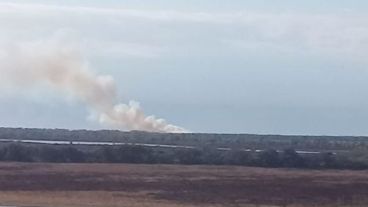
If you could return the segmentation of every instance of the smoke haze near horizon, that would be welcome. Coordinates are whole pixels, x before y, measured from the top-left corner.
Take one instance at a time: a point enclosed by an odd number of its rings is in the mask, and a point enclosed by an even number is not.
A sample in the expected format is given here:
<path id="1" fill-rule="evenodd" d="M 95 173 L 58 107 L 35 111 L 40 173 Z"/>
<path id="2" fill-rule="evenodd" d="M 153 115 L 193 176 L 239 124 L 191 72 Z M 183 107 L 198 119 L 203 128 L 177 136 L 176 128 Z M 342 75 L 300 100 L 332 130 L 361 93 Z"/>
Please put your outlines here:
<path id="1" fill-rule="evenodd" d="M 138 130 L 155 132 L 182 133 L 187 132 L 183 128 L 167 123 L 164 119 L 160 119 L 153 116 L 146 116 L 143 111 L 138 102 L 130 100 L 128 104 L 118 103 L 117 93 L 115 81 L 113 77 L 109 75 L 99 75 L 91 71 L 88 63 L 82 56 L 73 44 L 69 44 L 56 37 L 38 41 L 26 42 L 11 44 L 1 51 L 0 60 L 0 70 L 2 77 L 2 83 L 15 87 L 32 90 L 32 88 L 43 87 L 49 86 L 60 92 L 60 95 L 69 95 L 85 103 L 92 112 L 92 117 L 97 120 L 103 125 L 125 130 Z"/>
<path id="2" fill-rule="evenodd" d="M 54 53 L 55 44 L 59 50 L 68 50 L 67 56 L 61 57 L 87 70 L 86 77 L 93 76 L 92 87 L 101 87 L 96 91 L 99 95 L 116 98 L 96 100 L 87 89 L 83 95 L 71 90 L 69 86 L 58 87 L 45 81 L 33 82 L 35 74 L 11 71 L 14 77 L 12 84 L 1 84 L 9 80 L 0 73 L 0 125 L 10 127 L 90 129 L 122 128 L 119 119 L 112 115 L 128 109 L 139 108 L 139 104 L 128 100 L 139 100 L 146 115 L 154 114 L 193 132 L 218 133 L 292 134 L 317 135 L 368 135 L 368 98 L 365 94 L 368 87 L 367 53 L 368 49 L 368 1 L 359 0 L 349 1 L 268 1 L 233 0 L 230 4 L 224 1 L 203 0 L 199 2 L 192 0 L 178 2 L 165 0 L 150 1 L 116 0 L 97 1 L 27 0 L 0 0 L 0 56 L 19 53 L 14 45 L 34 48 L 35 43 L 48 42 L 49 46 L 29 52 L 28 56 L 46 55 L 44 51 L 50 50 Z M 14 57 L 7 57 L 7 62 L 0 62 L 0 67 L 10 62 L 22 64 Z M 110 106 L 107 115 L 100 108 L 105 105 Z"/>

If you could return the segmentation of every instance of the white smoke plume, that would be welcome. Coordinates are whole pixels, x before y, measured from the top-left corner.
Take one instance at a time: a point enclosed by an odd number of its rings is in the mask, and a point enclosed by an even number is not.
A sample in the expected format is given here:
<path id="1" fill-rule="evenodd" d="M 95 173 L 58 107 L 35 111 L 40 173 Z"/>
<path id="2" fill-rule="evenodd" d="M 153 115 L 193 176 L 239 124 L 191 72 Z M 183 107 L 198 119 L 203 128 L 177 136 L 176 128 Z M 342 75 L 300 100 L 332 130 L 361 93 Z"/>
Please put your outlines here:
<path id="1" fill-rule="evenodd" d="M 89 69 L 88 62 L 83 59 L 79 53 L 78 49 L 71 45 L 66 45 L 58 39 L 52 38 L 52 39 L 40 41 L 19 43 L 8 47 L 0 52 L 0 70 L 2 78 L 11 84 L 26 88 L 34 86 L 40 83 L 45 83 L 55 88 L 73 96 L 85 103 L 90 110 L 92 110 L 101 124 L 110 126 L 114 128 L 132 130 L 139 130 L 155 132 L 182 133 L 187 131 L 182 128 L 169 124 L 164 119 L 158 119 L 153 116 L 146 116 L 137 102 L 131 101 L 127 104 L 118 103 L 115 82 L 112 76 L 97 75 Z"/>

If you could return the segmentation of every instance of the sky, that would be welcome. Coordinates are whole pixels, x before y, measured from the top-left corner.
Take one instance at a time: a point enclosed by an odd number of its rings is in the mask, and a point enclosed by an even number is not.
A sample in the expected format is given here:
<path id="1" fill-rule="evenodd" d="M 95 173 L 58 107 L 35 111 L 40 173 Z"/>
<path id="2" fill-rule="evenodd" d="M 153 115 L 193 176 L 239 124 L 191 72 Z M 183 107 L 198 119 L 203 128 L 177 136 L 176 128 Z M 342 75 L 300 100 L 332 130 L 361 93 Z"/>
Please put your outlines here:
<path id="1" fill-rule="evenodd" d="M 0 1 L 0 56 L 10 44 L 56 39 L 66 45 L 73 45 L 96 74 L 111 75 L 116 81 L 120 102 L 138 101 L 147 115 L 154 115 L 193 132 L 327 135 L 368 135 L 368 96 L 366 92 L 368 87 L 368 24 L 368 1 L 328 1 L 293 1 L 289 0 L 273 1 L 233 0 L 229 1 L 209 0 L 166 1 L 162 0 L 150 1 L 146 0 L 92 1 L 83 0 L 63 1 L 52 0 L 44 1 L 4 1 Z M 59 91 L 45 87 L 18 88 L 0 84 L 0 125 L 8 127 L 38 127 L 43 128 L 96 129 L 109 128 L 89 119 L 89 111 L 80 100 L 64 95 Z"/>

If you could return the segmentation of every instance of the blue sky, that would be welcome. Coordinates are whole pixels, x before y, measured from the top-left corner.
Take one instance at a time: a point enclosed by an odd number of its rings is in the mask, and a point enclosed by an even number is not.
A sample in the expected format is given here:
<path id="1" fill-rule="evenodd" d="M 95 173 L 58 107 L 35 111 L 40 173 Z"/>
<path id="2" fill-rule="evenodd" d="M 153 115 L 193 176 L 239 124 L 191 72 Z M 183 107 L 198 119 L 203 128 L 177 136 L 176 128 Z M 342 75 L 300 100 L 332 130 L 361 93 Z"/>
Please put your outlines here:
<path id="1" fill-rule="evenodd" d="M 230 2 L 225 2 L 221 0 L 193 0 L 181 1 L 159 0 L 152 1 L 142 0 L 107 0 L 103 1 L 97 0 L 66 0 L 62 1 L 58 0 L 31 0 L 33 1 L 26 0 L 20 1 L 14 0 L 9 2 L 30 3 L 30 2 L 37 3 L 41 3 L 71 5 L 105 6 L 120 6 L 124 7 L 126 6 L 145 9 L 149 8 L 164 9 L 182 9 L 189 10 L 187 9 L 195 10 L 199 9 L 204 10 L 244 10 L 248 9 L 269 10 L 296 11 L 317 11 L 315 10 L 324 11 L 335 11 L 350 9 L 356 10 L 364 12 L 368 5 L 367 1 L 361 0 L 354 0 L 350 1 L 342 0 L 328 0 L 324 1 L 316 0 L 305 1 L 285 0 L 276 1 L 264 0 L 260 0 L 256 1 L 252 0 L 233 0 Z"/>
<path id="2" fill-rule="evenodd" d="M 116 81 L 121 101 L 138 100 L 147 114 L 153 114 L 195 132 L 291 134 L 368 135 L 368 111 L 366 90 L 368 86 L 367 58 L 368 46 L 368 28 L 367 1 L 225 1 L 162 1 L 79 1 L 0 1 L 0 46 L 22 42 L 35 41 L 61 36 L 65 44 L 75 44 L 97 74 L 111 74 Z M 3 86 L 0 97 L 0 125 L 18 127 L 81 128 L 97 129 L 105 127 L 87 119 L 88 111 L 78 100 L 60 95 L 57 91 L 40 88 L 15 89 Z"/>

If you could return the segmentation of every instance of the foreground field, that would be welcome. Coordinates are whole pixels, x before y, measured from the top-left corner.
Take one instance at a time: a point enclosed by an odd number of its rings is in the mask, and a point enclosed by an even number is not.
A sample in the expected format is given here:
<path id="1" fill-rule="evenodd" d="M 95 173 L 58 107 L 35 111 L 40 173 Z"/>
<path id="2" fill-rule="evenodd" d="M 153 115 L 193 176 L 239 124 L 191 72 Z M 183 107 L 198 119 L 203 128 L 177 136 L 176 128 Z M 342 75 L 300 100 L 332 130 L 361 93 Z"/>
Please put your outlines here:
<path id="1" fill-rule="evenodd" d="M 67 207 L 74 207 L 94 206 L 99 207 L 132 206 L 188 207 L 193 206 L 368 206 L 368 171 L 327 171 L 253 168 L 225 166 L 220 167 L 210 166 L 144 165 L 108 164 L 38 164 L 0 163 L 0 205 L 5 205 Z"/>

